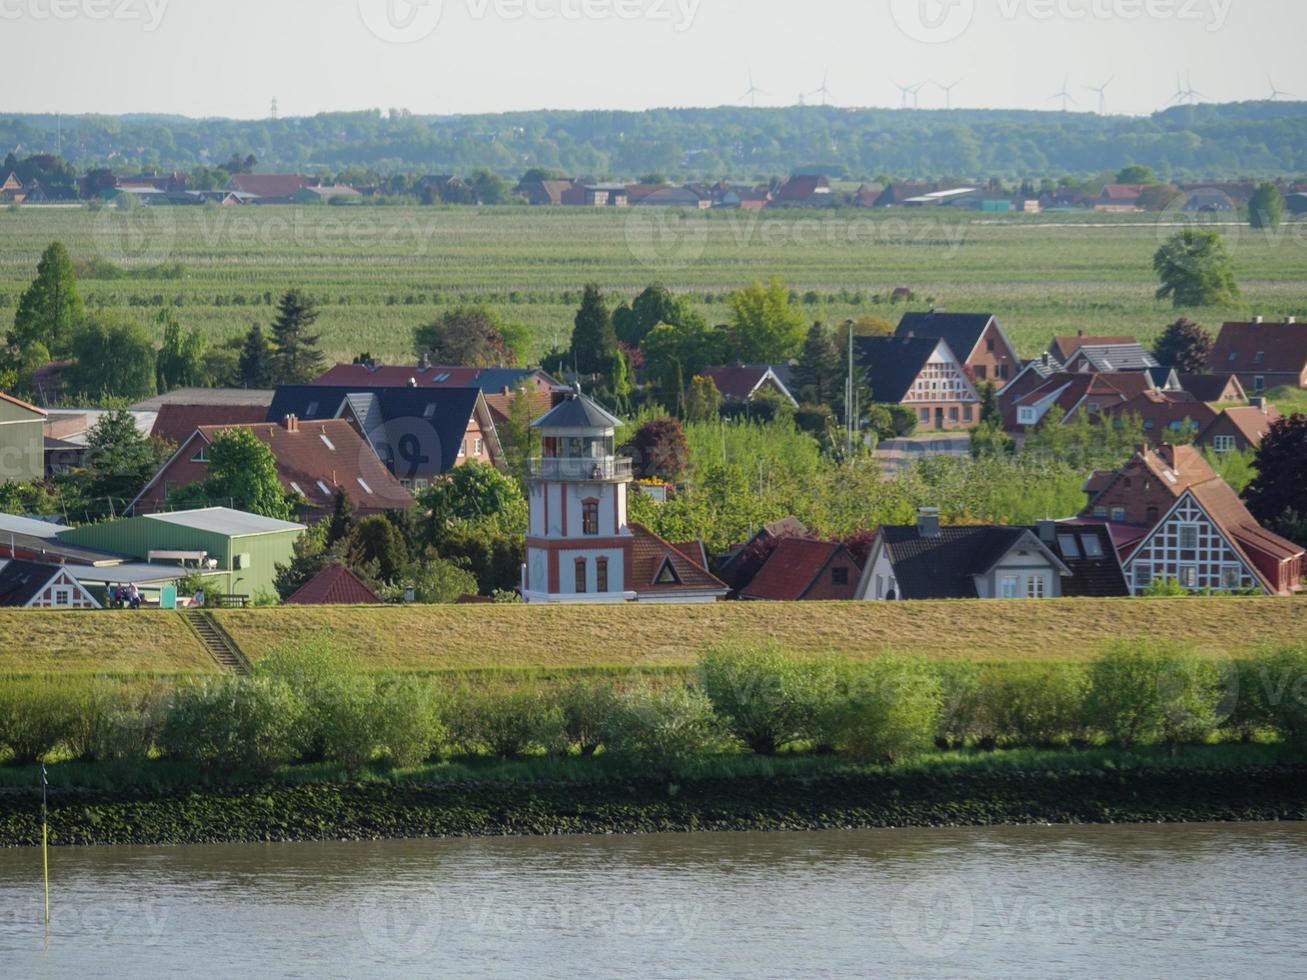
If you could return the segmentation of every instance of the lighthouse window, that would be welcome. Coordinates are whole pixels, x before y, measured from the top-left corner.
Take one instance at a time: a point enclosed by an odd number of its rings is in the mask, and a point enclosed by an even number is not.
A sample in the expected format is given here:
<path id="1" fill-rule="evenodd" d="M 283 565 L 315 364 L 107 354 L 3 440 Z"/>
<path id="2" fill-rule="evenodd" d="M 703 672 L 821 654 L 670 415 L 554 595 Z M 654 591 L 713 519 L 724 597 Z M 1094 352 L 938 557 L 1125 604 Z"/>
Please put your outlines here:
<path id="1" fill-rule="evenodd" d="M 599 532 L 599 501 L 595 499 L 587 499 L 582 501 L 582 530 L 584 535 L 597 536 Z"/>
<path id="2" fill-rule="evenodd" d="M 586 565 L 586 559 L 576 559 L 575 564 L 575 592 L 578 594 L 583 594 L 587 591 L 586 586 L 587 582 Z"/>

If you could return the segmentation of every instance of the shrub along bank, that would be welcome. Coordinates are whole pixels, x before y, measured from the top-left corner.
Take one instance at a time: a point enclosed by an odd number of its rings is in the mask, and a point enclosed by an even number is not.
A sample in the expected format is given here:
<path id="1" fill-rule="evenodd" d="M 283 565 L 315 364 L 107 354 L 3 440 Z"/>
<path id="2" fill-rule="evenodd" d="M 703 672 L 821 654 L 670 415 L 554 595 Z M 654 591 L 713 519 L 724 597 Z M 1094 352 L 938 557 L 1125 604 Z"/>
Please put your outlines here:
<path id="1" fill-rule="evenodd" d="M 774 647 L 723 647 L 704 654 L 693 681 L 602 678 L 551 684 L 480 677 L 473 682 L 368 673 L 319 645 L 284 648 L 263 659 L 252 678 L 223 677 L 175 684 L 39 677 L 0 682 L 0 741 L 12 766 L 56 759 L 51 781 L 71 794 L 57 805 L 71 815 L 64 839 L 118 839 L 142 805 L 162 821 L 192 819 L 205 798 L 214 802 L 188 839 L 256 839 L 301 833 L 306 806 L 326 836 L 368 835 L 373 813 L 392 812 L 397 833 L 421 824 L 431 832 L 509 832 L 526 825 L 622 829 L 639 825 L 650 806 L 681 829 L 723 807 L 729 822 L 785 825 L 774 806 L 757 809 L 769 793 L 813 796 L 797 820 L 803 826 L 1042 819 L 1055 810 L 1069 819 L 1110 819 L 1124 793 L 1139 794 L 1138 819 L 1167 818 L 1167 796 L 1157 796 L 1156 763 L 1124 775 L 1111 761 L 1148 746 L 1178 754 L 1184 746 L 1279 745 L 1274 760 L 1235 753 L 1201 765 L 1193 793 L 1174 797 L 1173 818 L 1240 814 L 1293 816 L 1302 802 L 1279 777 L 1296 769 L 1307 734 L 1307 647 L 1286 647 L 1225 664 L 1163 647 L 1122 646 L 1087 664 L 933 662 L 889 655 L 865 664 L 794 657 Z M 951 751 L 1055 749 L 1073 761 L 1094 746 L 1101 757 L 1091 772 L 1072 775 L 1042 758 L 1037 770 L 963 770 L 951 805 L 937 795 L 949 780 L 909 767 Z M 9 840 L 22 840 L 31 770 L 0 769 Z M 1221 797 L 1239 772 L 1269 788 L 1252 810 L 1240 810 L 1242 791 Z M 511 789 L 493 760 L 526 760 L 528 775 Z M 580 784 L 589 802 L 570 819 L 563 801 Z M 665 799 L 669 784 L 693 787 L 680 803 Z M 233 830 L 238 810 L 252 823 Z M 158 839 L 176 839 L 177 828 L 159 831 Z"/>

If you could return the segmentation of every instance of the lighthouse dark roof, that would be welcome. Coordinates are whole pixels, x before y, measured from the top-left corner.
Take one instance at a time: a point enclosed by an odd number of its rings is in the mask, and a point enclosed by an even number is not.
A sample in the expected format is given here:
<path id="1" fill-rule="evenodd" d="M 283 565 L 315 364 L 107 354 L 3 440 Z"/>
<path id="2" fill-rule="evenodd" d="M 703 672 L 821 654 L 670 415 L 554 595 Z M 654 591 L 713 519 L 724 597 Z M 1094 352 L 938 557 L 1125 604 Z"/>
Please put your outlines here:
<path id="1" fill-rule="evenodd" d="M 581 393 L 578 386 L 573 388 L 569 396 L 545 415 L 532 423 L 532 428 L 599 429 L 613 429 L 625 426 L 622 421 L 601 407 L 592 399 Z"/>

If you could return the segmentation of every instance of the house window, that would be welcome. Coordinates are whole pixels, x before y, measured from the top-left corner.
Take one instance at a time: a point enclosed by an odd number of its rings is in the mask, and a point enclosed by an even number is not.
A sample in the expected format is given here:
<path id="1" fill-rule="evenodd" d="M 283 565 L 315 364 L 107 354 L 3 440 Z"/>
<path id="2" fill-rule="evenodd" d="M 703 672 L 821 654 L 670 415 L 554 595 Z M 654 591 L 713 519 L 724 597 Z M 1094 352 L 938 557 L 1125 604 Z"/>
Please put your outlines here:
<path id="1" fill-rule="evenodd" d="M 1144 426 L 1145 431 L 1152 431 L 1155 427 L 1155 420 L 1150 418 L 1144 420 Z"/>
<path id="2" fill-rule="evenodd" d="M 1111 509 L 1111 520 L 1114 522 L 1124 522 L 1126 519 L 1126 508 L 1122 506 L 1116 506 Z"/>
<path id="3" fill-rule="evenodd" d="M 831 577 L 832 585 L 837 586 L 847 586 L 849 581 L 849 571 L 847 567 L 838 567 L 832 569 Z"/>
<path id="4" fill-rule="evenodd" d="M 308 404 L 305 414 L 305 418 L 311 418 L 316 415 L 319 407 L 319 401 L 313 401 Z"/>
<path id="5" fill-rule="evenodd" d="M 982 365 L 976 365 L 974 368 L 974 372 L 977 380 L 983 381 L 986 380 L 987 370 L 986 366 Z"/>
<path id="6" fill-rule="evenodd" d="M 1146 521 L 1150 524 L 1156 524 L 1160 518 L 1160 513 L 1159 508 L 1155 505 L 1151 505 L 1147 507 L 1146 514 Z"/>
<path id="7" fill-rule="evenodd" d="M 583 535 L 595 536 L 599 535 L 599 500 L 591 498 L 582 501 L 582 531 Z"/>
<path id="8" fill-rule="evenodd" d="M 1179 544 L 1180 549 L 1185 550 L 1196 550 L 1198 546 L 1198 526 L 1193 524 L 1185 524 L 1180 526 L 1178 530 Z"/>
<path id="9" fill-rule="evenodd" d="M 655 577 L 655 584 L 667 585 L 674 584 L 680 584 L 680 579 L 669 558 L 664 560 L 659 571 Z"/>
<path id="10" fill-rule="evenodd" d="M 1253 363 L 1255 365 L 1261 365 L 1264 361 L 1265 356 L 1265 352 L 1259 351 L 1254 354 Z"/>
<path id="11" fill-rule="evenodd" d="M 1097 402 L 1089 402 L 1087 405 L 1087 411 L 1091 414 L 1098 414 L 1102 406 Z"/>
<path id="12" fill-rule="evenodd" d="M 1179 567 L 1178 580 L 1180 585 L 1187 589 L 1196 589 L 1198 585 L 1198 580 L 1197 567 L 1190 565 Z"/>
<path id="13" fill-rule="evenodd" d="M 1134 579 L 1136 589 L 1146 589 L 1152 584 L 1153 578 L 1153 569 L 1151 565 L 1142 563 L 1135 566 Z"/>
<path id="14" fill-rule="evenodd" d="M 998 366 L 997 373 L 1000 380 L 1007 380 L 1010 375 L 1010 367 L 1006 364 Z"/>
<path id="15" fill-rule="evenodd" d="M 1265 377 L 1260 375 L 1258 376 L 1254 376 L 1254 390 L 1256 394 L 1262 394 L 1265 390 Z"/>
<path id="16" fill-rule="evenodd" d="M 1238 355 L 1237 351 L 1231 351 L 1228 357 L 1228 363 L 1234 363 L 1238 360 Z"/>
<path id="17" fill-rule="evenodd" d="M 1000 588 L 999 593 L 1001 599 L 1018 599 L 1019 581 L 1016 576 L 1003 576 L 1000 581 Z"/>
<path id="18" fill-rule="evenodd" d="M 474 440 L 474 455 L 481 456 L 483 452 L 483 440 L 479 438 Z"/>
<path id="19" fill-rule="evenodd" d="M 1219 435 L 1214 437 L 1213 442 L 1213 451 L 1219 454 L 1235 451 L 1236 447 L 1236 437 L 1229 435 Z"/>
<path id="20" fill-rule="evenodd" d="M 434 417 L 436 406 L 434 403 L 427 403 L 424 408 L 423 415 L 424 419 L 430 420 Z"/>
<path id="21" fill-rule="evenodd" d="M 885 586 L 885 580 L 883 575 L 877 575 L 875 578 L 875 595 L 877 599 L 883 599 L 886 593 Z"/>
<path id="22" fill-rule="evenodd" d="M 1018 420 L 1020 424 L 1026 425 L 1035 424 L 1038 420 L 1037 412 L 1035 408 L 1029 407 L 1020 407 L 1018 414 Z"/>
<path id="23" fill-rule="evenodd" d="M 950 421 L 955 423 L 959 421 L 959 410 L 956 406 L 949 409 L 949 417 Z"/>
<path id="24" fill-rule="evenodd" d="M 465 439 L 460 442 L 458 451 L 457 455 L 461 458 L 466 456 L 467 448 L 467 440 Z"/>
<path id="25" fill-rule="evenodd" d="M 1088 558 L 1094 559 L 1101 558 L 1105 555 L 1100 539 L 1095 535 L 1081 535 L 1080 540 L 1084 555 Z"/>
<path id="26" fill-rule="evenodd" d="M 1221 588 L 1230 591 L 1237 590 L 1241 587 L 1242 579 L 1241 568 L 1238 566 L 1223 566 L 1221 570 Z"/>
<path id="27" fill-rule="evenodd" d="M 191 459 L 191 462 L 200 463 L 207 463 L 208 461 L 206 445 L 201 445 Z"/>
<path id="28" fill-rule="evenodd" d="M 930 419 L 929 409 L 923 408 L 918 410 L 919 421 L 923 423 L 928 423 Z"/>
<path id="29" fill-rule="evenodd" d="M 575 591 L 578 595 L 586 593 L 587 577 L 586 560 L 582 558 L 575 559 Z"/>
<path id="30" fill-rule="evenodd" d="M 1125 477 L 1123 480 L 1123 487 L 1126 491 L 1132 489 L 1132 484 L 1133 482 L 1131 477 Z"/>
<path id="31" fill-rule="evenodd" d="M 1108 514 L 1108 509 L 1104 506 L 1096 506 L 1093 511 L 1095 518 L 1107 518 Z"/>
<path id="32" fill-rule="evenodd" d="M 965 422 L 970 423 L 973 421 L 974 416 L 973 407 L 969 405 L 964 407 L 963 412 L 963 417 Z"/>
<path id="33" fill-rule="evenodd" d="M 1079 558 L 1080 554 L 1079 547 L 1075 535 L 1071 534 L 1058 535 L 1058 540 L 1060 549 L 1064 558 L 1071 559 Z"/>
<path id="34" fill-rule="evenodd" d="M 1046 597 L 1046 584 L 1043 575 L 1032 575 L 1027 578 L 1027 592 L 1026 594 L 1028 599 L 1042 599 Z"/>
<path id="35" fill-rule="evenodd" d="M 604 557 L 596 558 L 596 591 L 600 593 L 606 593 L 609 591 L 608 570 L 608 559 Z"/>
<path id="36" fill-rule="evenodd" d="M 993 353 L 995 349 L 995 340 L 991 337 L 987 338 L 986 345 L 986 349 L 988 353 Z"/>

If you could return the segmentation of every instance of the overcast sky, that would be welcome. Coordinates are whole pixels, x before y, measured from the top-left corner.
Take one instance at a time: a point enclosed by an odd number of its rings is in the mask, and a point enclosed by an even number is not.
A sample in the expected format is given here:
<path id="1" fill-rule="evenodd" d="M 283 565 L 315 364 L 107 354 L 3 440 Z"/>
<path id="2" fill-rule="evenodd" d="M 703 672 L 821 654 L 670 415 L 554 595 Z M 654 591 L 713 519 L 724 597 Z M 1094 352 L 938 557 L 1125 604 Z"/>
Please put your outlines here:
<path id="1" fill-rule="evenodd" d="M 902 98 L 893 83 L 955 82 L 954 107 L 1052 108 L 1063 81 L 1081 109 L 1097 109 L 1098 95 L 1086 89 L 1115 77 L 1106 93 L 1109 111 L 1142 114 L 1164 107 L 1176 92 L 1179 73 L 1209 102 L 1267 98 L 1269 71 L 1279 89 L 1307 99 L 1307 62 L 1300 49 L 1307 32 L 1307 5 L 1299 0 L 417 0 L 116 0 L 0 0 L 0 57 L 10 81 L 0 95 L 0 112 L 165 112 L 196 116 L 266 117 L 274 96 L 284 117 L 333 110 L 407 108 L 416 113 L 449 114 L 539 108 L 640 108 L 742 104 L 752 70 L 759 105 L 795 104 L 801 92 L 814 93 L 828 72 L 831 102 L 848 106 L 897 106 Z M 921 108 L 944 106 L 944 91 L 928 84 L 917 94 Z"/>

